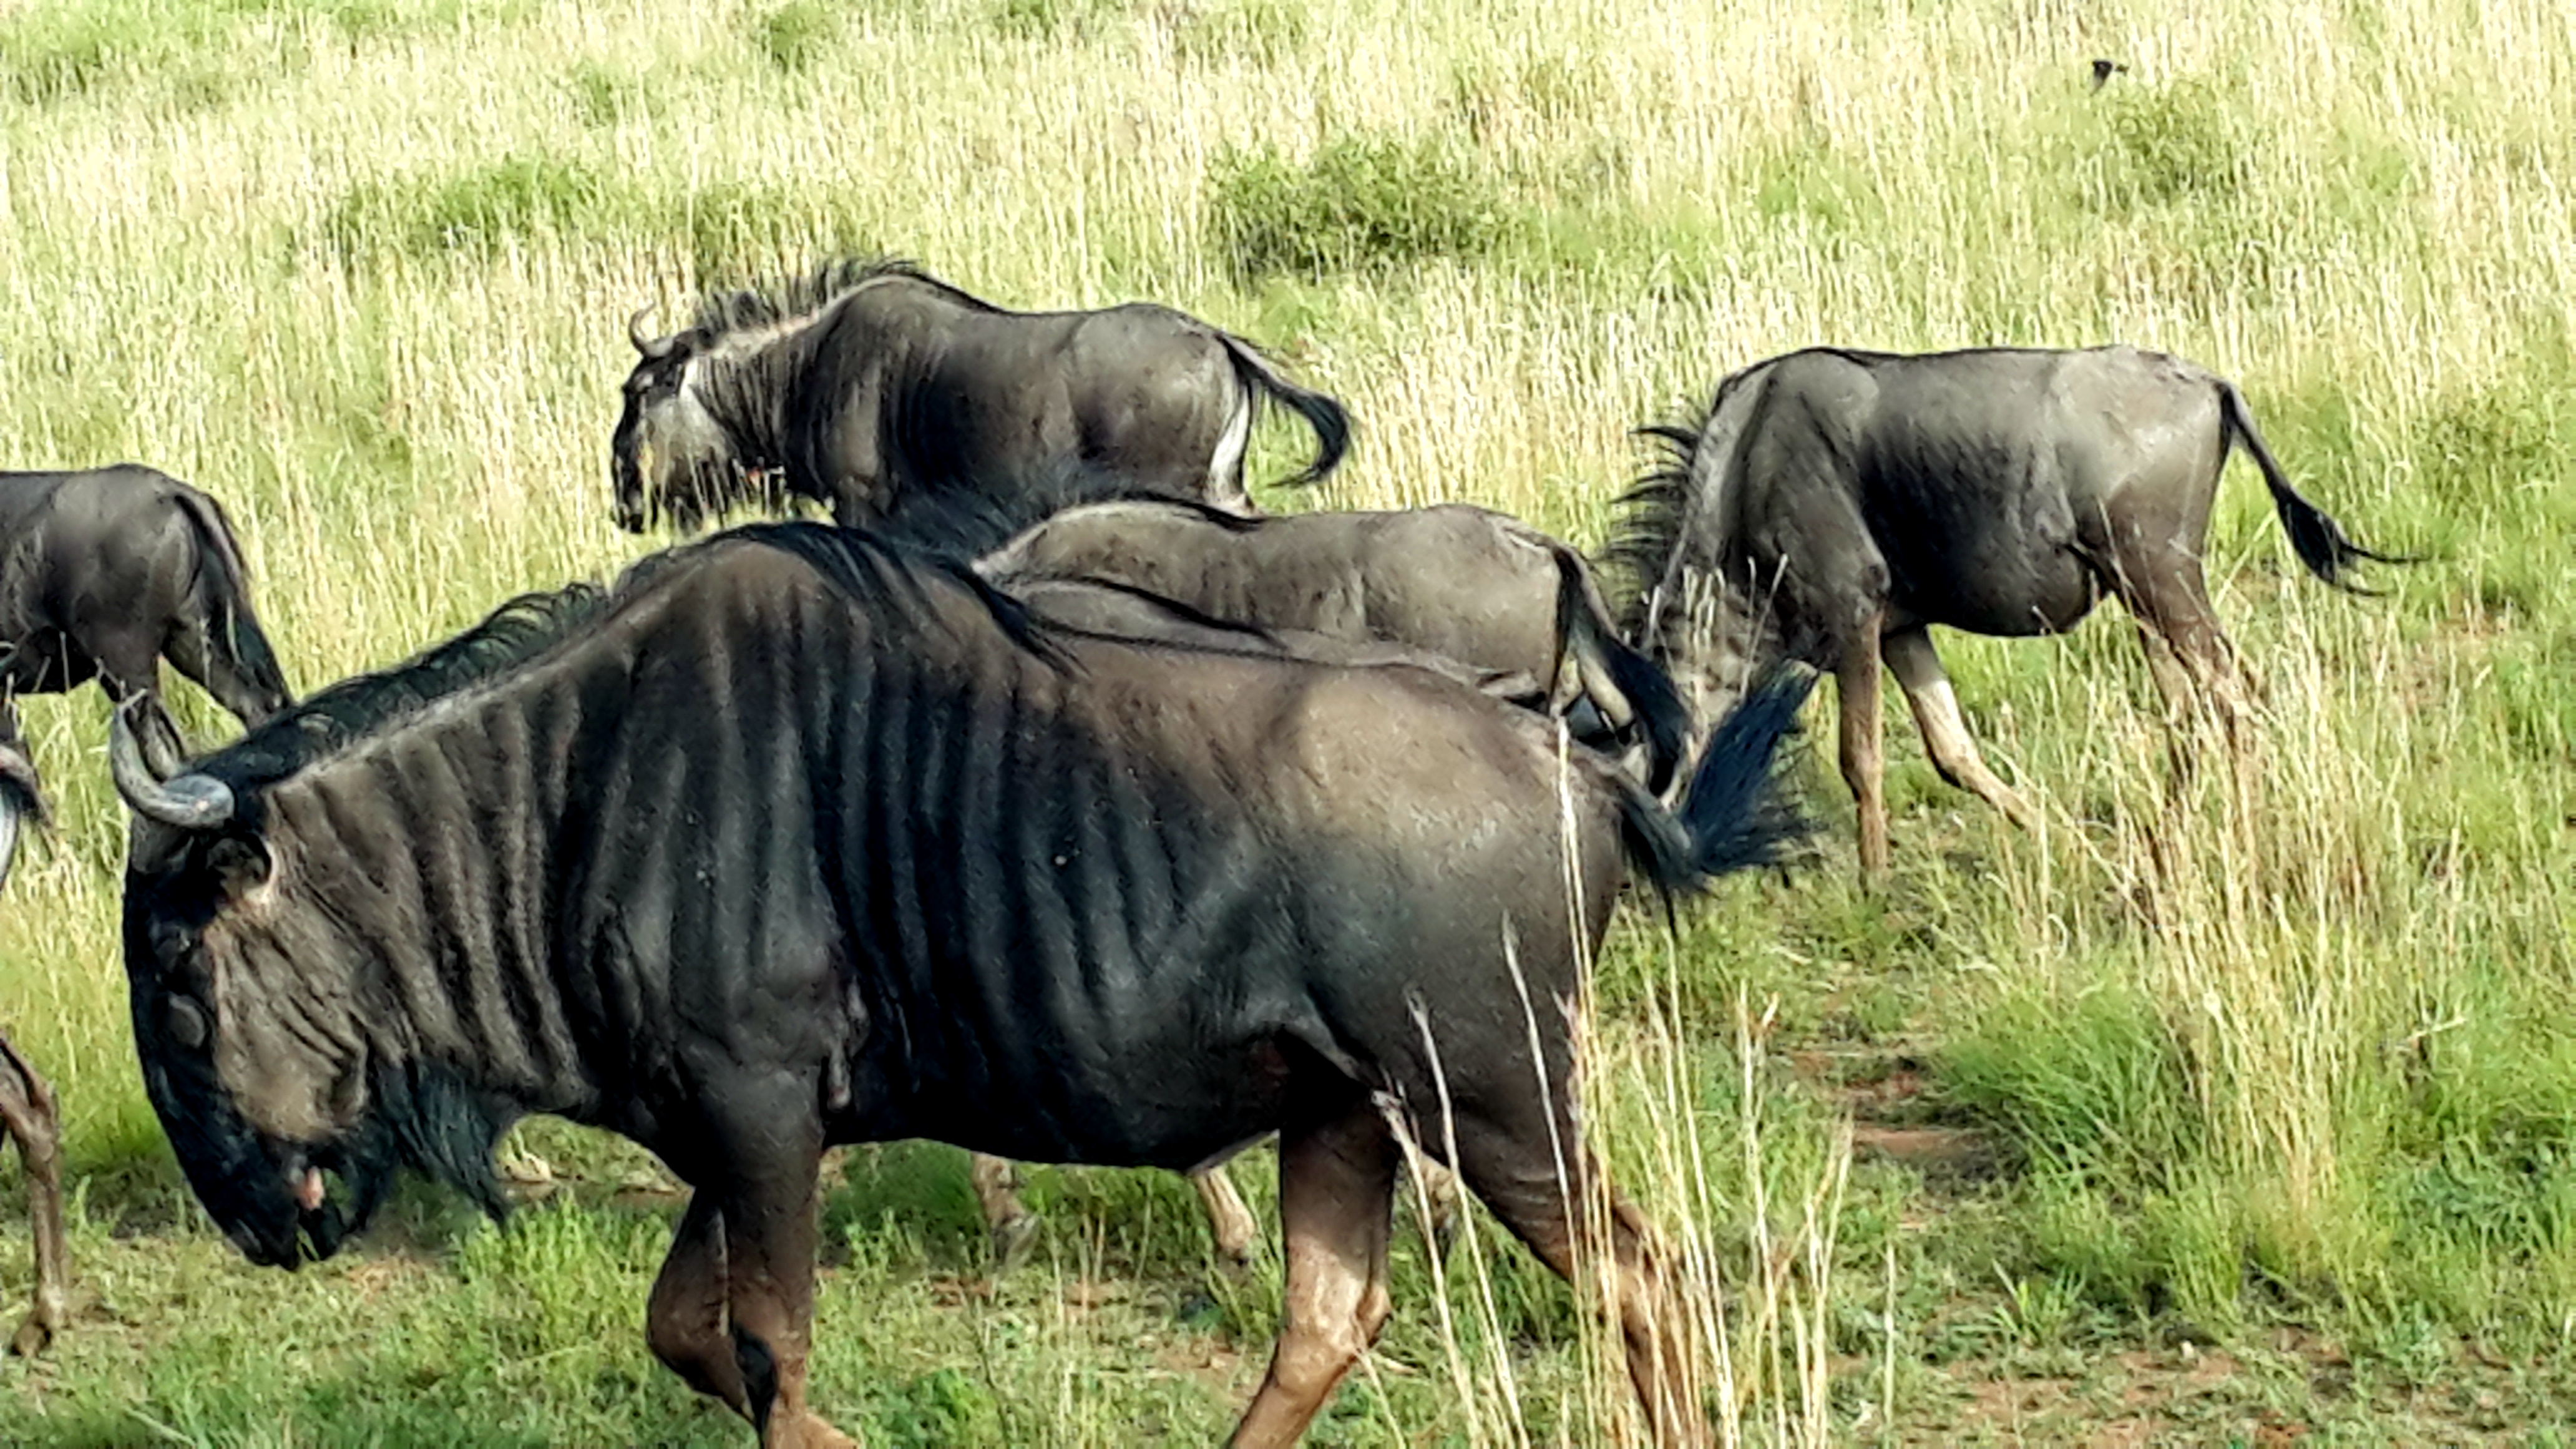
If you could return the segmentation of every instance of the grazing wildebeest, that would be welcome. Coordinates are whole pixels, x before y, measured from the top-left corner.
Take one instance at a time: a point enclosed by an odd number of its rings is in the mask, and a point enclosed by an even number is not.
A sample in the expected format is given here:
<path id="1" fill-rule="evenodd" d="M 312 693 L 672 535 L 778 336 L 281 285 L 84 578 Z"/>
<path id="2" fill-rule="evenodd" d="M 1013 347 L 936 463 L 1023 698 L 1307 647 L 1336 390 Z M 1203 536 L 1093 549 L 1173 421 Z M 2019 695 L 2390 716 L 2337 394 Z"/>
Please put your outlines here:
<path id="1" fill-rule="evenodd" d="M 30 1311 L 10 1340 L 10 1350 L 23 1356 L 38 1353 L 62 1327 L 67 1303 L 68 1270 L 60 1176 L 58 1115 L 50 1087 L 15 1050 L 4 1032 L 0 1032 L 0 1127 L 17 1146 L 28 1175 L 34 1261 L 34 1284 Z M 0 891 L 6 888 L 22 821 L 42 822 L 45 812 L 35 768 L 6 724 L 0 721 Z"/>
<path id="2" fill-rule="evenodd" d="M 2201 570 L 2208 516 L 2229 451 L 2240 443 L 2260 468 L 2297 557 L 2321 580 L 2342 587 L 2357 560 L 2406 561 L 2364 549 L 2290 486 L 2234 384 L 2184 360 L 2123 346 L 2074 351 L 1990 349 L 1916 356 L 1817 348 L 1763 361 L 1726 378 L 1698 421 L 1644 430 L 1669 446 L 1669 460 L 1633 490 L 1612 556 L 1638 580 L 1629 636 L 1684 684 L 1705 719 L 1784 654 L 1834 672 L 1840 689 L 1841 769 L 1859 804 L 1860 864 L 1873 877 L 1888 865 L 1887 824 L 1880 789 L 1879 670 L 1894 671 L 1939 773 L 2028 826 L 2032 812 L 1979 758 L 1927 632 L 1933 624 L 2004 637 L 2070 629 L 2106 594 L 2119 598 L 2136 619 L 2153 675 L 2170 708 L 2187 709 L 2197 686 L 2240 743 L 2246 704 L 2232 649 L 2212 609 Z"/>
<path id="3" fill-rule="evenodd" d="M 1319 455 L 1290 484 L 1316 481 L 1337 465 L 1348 445 L 1348 417 L 1335 399 L 1294 385 L 1245 341 L 1175 309 L 1139 303 L 1085 311 L 1025 313 L 1001 309 L 899 261 L 842 262 L 774 290 L 743 290 L 707 299 L 687 330 L 655 340 L 632 318 L 629 337 L 640 354 L 612 442 L 616 522 L 637 533 L 663 513 L 687 529 L 749 503 L 777 508 L 792 494 L 826 505 L 842 526 L 880 526 L 947 493 L 980 493 L 1075 463 L 1141 490 L 1195 497 L 1250 512 L 1242 471 L 1252 425 L 1264 399 L 1297 411 L 1318 433 Z"/>
<path id="4" fill-rule="evenodd" d="M 1687 742 L 1689 719 L 1668 677 L 1623 640 L 1586 564 L 1573 548 L 1508 515 L 1461 503 L 1392 511 L 1335 511 L 1249 519 L 1190 501 L 1129 497 L 1057 511 L 977 560 L 976 571 L 1010 591 L 1031 580 L 1069 578 L 1108 581 L 1171 599 L 1215 618 L 1359 643 L 1389 642 L 1503 676 L 1522 675 L 1538 682 L 1546 711 L 1563 715 L 1585 743 L 1606 748 L 1629 736 L 1645 745 L 1649 789 L 1668 787 Z"/>
<path id="5" fill-rule="evenodd" d="M 1600 1241 L 1636 1387 L 1663 1443 L 1706 1442 L 1654 1243 L 1579 1143 L 1569 999 L 1632 860 L 1668 890 L 1762 858 L 1795 826 L 1769 765 L 1806 684 L 1786 676 L 1721 727 L 1678 817 L 1540 719 L 1424 670 L 1344 668 L 1086 636 L 1045 626 L 965 571 L 846 530 L 772 523 L 643 561 L 614 588 L 527 598 L 411 665 L 339 685 L 166 781 L 147 765 L 123 712 L 111 732 L 111 769 L 136 815 L 123 919 L 134 1027 L 147 1093 L 207 1211 L 249 1257 L 278 1266 L 337 1247 L 406 1164 L 497 1203 L 489 1150 L 516 1115 L 544 1111 L 630 1136 L 697 1188 L 650 1299 L 647 1340 L 669 1368 L 753 1421 L 767 1447 L 848 1445 L 806 1403 L 820 1155 L 828 1144 L 919 1136 L 1016 1159 L 1190 1168 L 1271 1131 L 1280 1134 L 1287 1319 L 1268 1376 L 1232 1437 L 1238 1447 L 1292 1444 L 1382 1324 L 1397 1124 L 1409 1124 L 1552 1269 L 1569 1276 Z M 1592 1202 L 1610 1207 L 1599 1238 L 1577 1223 Z"/>
<path id="6" fill-rule="evenodd" d="M 293 699 L 251 605 L 246 568 L 222 509 L 209 495 L 150 468 L 123 465 L 76 472 L 0 472 L 0 733 L 15 734 L 15 696 L 67 692 L 95 678 L 119 702 L 139 695 L 151 701 L 148 727 L 173 750 L 177 734 L 159 705 L 158 660 L 163 657 L 248 725 L 257 725 Z"/>

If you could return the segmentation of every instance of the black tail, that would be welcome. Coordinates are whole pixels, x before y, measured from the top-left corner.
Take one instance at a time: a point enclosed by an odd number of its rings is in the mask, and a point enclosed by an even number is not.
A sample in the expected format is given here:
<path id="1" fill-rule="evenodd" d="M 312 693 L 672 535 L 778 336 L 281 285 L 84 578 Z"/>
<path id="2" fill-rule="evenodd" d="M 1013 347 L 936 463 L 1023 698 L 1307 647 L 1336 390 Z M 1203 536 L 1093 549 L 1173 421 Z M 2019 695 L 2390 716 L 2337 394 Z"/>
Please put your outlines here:
<path id="1" fill-rule="evenodd" d="M 294 696 L 252 607 L 247 569 L 223 509 L 215 499 L 193 488 L 182 487 L 173 495 L 199 534 L 202 556 L 213 573 L 212 603 L 220 618 L 209 621 L 222 631 L 211 641 L 231 658 L 243 681 L 275 702 L 271 708 L 281 710 L 294 704 Z M 254 725 L 261 721 L 244 716 L 245 725 Z M 240 711 L 235 701 L 224 701 L 228 707 Z"/>
<path id="2" fill-rule="evenodd" d="M 1227 333 L 1217 332 L 1245 385 L 1300 414 L 1317 433 L 1319 452 L 1307 468 L 1281 481 L 1280 486 L 1301 487 L 1316 483 L 1334 470 L 1348 451 L 1351 430 L 1348 414 L 1340 402 L 1328 395 L 1298 386 L 1277 370 L 1251 343 Z"/>
<path id="3" fill-rule="evenodd" d="M 2305 567 L 2324 583 L 2357 594 L 2380 593 L 2349 582 L 2345 574 L 2361 560 L 2403 565 L 2420 561 L 2418 557 L 2379 553 L 2354 543 L 2333 518 L 2299 494 L 2292 486 L 2255 425 L 2247 403 L 2234 382 L 2220 380 L 2223 424 L 2230 438 L 2241 443 L 2261 471 L 2295 552 Z"/>
<path id="4" fill-rule="evenodd" d="M 1615 723 L 1632 723 L 1648 748 L 1648 790 L 1658 796 L 1664 794 L 1686 753 L 1691 723 L 1689 711 L 1666 672 L 1619 637 L 1589 567 L 1573 548 L 1550 540 L 1560 579 L 1558 626 L 1562 647 L 1573 656 L 1586 691 Z M 1623 703 L 1631 719 L 1623 722 L 1614 718 Z M 1616 699 L 1599 698 L 1604 693 L 1616 694 Z M 1553 698 L 1553 681 L 1545 681 Z"/>
<path id="5" fill-rule="evenodd" d="M 1628 795 L 1623 805 L 1633 854 L 1656 885 L 1667 893 L 1690 894 L 1725 873 L 1776 862 L 1785 847 L 1811 833 L 1813 827 L 1788 797 L 1779 745 L 1793 732 L 1798 711 L 1815 684 L 1813 673 L 1785 664 L 1776 668 L 1717 724 L 1677 811 L 1667 811 L 1641 792 Z"/>

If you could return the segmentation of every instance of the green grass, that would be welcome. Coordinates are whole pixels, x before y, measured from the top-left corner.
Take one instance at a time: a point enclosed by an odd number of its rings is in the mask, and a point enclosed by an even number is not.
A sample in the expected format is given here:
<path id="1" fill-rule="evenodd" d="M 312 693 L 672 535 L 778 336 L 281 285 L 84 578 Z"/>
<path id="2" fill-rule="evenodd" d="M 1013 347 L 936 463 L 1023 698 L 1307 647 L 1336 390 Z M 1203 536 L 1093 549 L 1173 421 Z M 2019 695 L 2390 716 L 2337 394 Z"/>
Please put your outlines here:
<path id="1" fill-rule="evenodd" d="M 2303 1426 L 2318 1443 L 2558 1443 L 2576 1381 L 2576 567 L 2576 214 L 2576 52 L 2559 9 L 2536 0 L 2057 5 L 1318 5 L 911 0 L 896 6 L 65 2 L 0 7 L 0 467 L 147 461 L 211 488 L 235 514 L 286 667 L 304 688 L 410 653 L 518 590 L 609 573 L 645 547 L 607 525 L 606 451 L 633 308 L 847 251 L 904 253 L 1009 306 L 1163 300 L 1252 334 L 1353 407 L 1361 441 L 1329 505 L 1476 499 L 1593 545 L 1639 457 L 1627 429 L 1701 399 L 1726 370 L 1794 346 L 2143 343 L 2235 376 L 2299 485 L 2373 545 L 2428 555 L 2375 600 L 2335 596 L 2298 574 L 2251 469 L 2230 470 L 2210 548 L 2218 605 L 2269 694 L 2256 796 L 2215 761 L 2179 785 L 2126 621 L 2104 617 L 2056 643 L 1943 639 L 1973 730 L 2049 821 L 2025 839 L 1941 784 L 1891 711 L 1897 876 L 1874 897 L 1850 881 L 1849 809 L 1820 749 L 1809 793 L 1829 827 L 1821 865 L 1725 889 L 1666 947 L 1645 919 L 1623 924 L 1598 974 L 1592 1093 L 1598 1137 L 1691 1254 L 1708 1377 L 1759 1441 L 1980 1442 L 2140 1432 L 2215 1444 Z M 571 1186 L 500 1231 L 422 1193 L 359 1255 L 292 1277 L 248 1269 L 197 1219 L 134 1080 L 114 925 L 123 836 L 94 693 L 25 711 L 61 816 L 0 901 L 0 1023 L 60 1087 L 69 1124 L 84 1312 L 46 1364 L 0 1364 L 0 1442 L 69 1445 L 742 1443 L 649 1359 L 637 1328 L 671 1203 L 618 1189 L 644 1167 L 621 1145 L 545 1123 L 522 1135 Z M 987 1295 L 959 1153 L 909 1145 L 853 1154 L 830 1210 L 817 1383 L 823 1407 L 879 1444 L 1210 1442 L 1259 1377 L 1279 1287 L 1215 1274 L 1188 1190 L 1167 1175 L 1041 1171 L 1039 1257 Z M 1389 1338 L 1316 1435 L 1335 1444 L 1618 1441 L 1625 1392 L 1579 1302 L 1492 1239 L 1439 1273 L 1405 1233 Z M 1870 1128 L 1975 1132 L 1987 1153 L 1964 1170 L 1838 1142 L 1850 1109 Z M 1271 423 L 1253 449 L 1261 477 L 1287 472 L 1307 441 Z M 24 1228 L 0 1213 L 0 1299 L 24 1288 Z M 231 726 L 185 688 L 182 715 L 207 739 Z M 2090 55 L 2133 67 L 2091 93 Z"/>

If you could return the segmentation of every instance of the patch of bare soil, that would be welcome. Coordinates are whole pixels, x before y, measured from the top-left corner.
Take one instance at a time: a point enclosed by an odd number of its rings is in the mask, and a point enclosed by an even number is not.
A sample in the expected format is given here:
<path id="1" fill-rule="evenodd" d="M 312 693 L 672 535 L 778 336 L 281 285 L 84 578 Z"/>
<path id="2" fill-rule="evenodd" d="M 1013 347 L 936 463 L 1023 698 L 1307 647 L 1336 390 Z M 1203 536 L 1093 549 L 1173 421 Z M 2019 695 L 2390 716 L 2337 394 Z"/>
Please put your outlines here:
<path id="1" fill-rule="evenodd" d="M 1864 1160 L 1884 1160 L 1912 1168 L 1924 1177 L 1928 1186 L 1967 1186 L 1993 1177 L 2003 1165 L 1990 1138 L 1971 1128 L 1942 1122 L 1924 1062 L 1906 1048 L 1869 1047 L 1844 1049 L 1811 1049 L 1790 1053 L 1792 1068 L 1812 1087 L 1851 1114 L 1855 1157 Z"/>

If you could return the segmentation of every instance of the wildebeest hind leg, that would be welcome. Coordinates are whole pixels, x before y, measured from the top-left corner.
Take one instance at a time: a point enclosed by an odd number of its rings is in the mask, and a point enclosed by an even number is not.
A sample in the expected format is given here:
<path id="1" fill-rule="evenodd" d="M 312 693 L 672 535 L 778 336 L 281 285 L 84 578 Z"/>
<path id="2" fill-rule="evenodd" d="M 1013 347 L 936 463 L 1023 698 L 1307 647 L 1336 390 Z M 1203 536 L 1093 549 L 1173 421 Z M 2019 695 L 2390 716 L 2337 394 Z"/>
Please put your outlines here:
<path id="1" fill-rule="evenodd" d="M 657 1358 L 697 1391 L 720 1400 L 749 1419 L 751 1411 L 726 1325 L 727 1281 L 722 1219 L 712 1192 L 698 1191 L 685 1211 L 650 1296 L 646 1329 L 648 1344 Z"/>
<path id="2" fill-rule="evenodd" d="M 0 1033 L 0 1125 L 18 1146 L 29 1180 L 35 1278 L 31 1310 L 9 1341 L 10 1352 L 29 1357 L 43 1350 L 65 1323 L 69 1274 L 61 1191 L 58 1122 L 55 1099 L 49 1086 L 14 1050 L 4 1033 Z"/>
<path id="3" fill-rule="evenodd" d="M 1578 1148 L 1566 1172 L 1559 1174 L 1547 1136 L 1474 1130 L 1464 1119 L 1459 1125 L 1460 1176 L 1494 1213 L 1549 1268 L 1573 1283 L 1584 1256 L 1607 1245 L 1611 1258 L 1605 1309 L 1618 1317 L 1633 1388 L 1647 1416 L 1653 1443 L 1660 1449 L 1702 1449 L 1710 1440 L 1684 1333 L 1677 1319 L 1674 1290 L 1652 1230 L 1641 1214 L 1612 1187 L 1596 1194 L 1604 1172 L 1596 1158 Z M 1607 1200 L 1606 1232 L 1578 1233 L 1569 1203 Z M 1561 1121 L 1559 1141 L 1572 1142 L 1573 1122 Z"/>
<path id="4" fill-rule="evenodd" d="M 1009 1269 L 1034 1237 L 1037 1221 L 1017 1195 L 1018 1180 L 1015 1168 L 1007 1159 L 974 1152 L 970 1157 L 970 1182 L 988 1231 L 996 1274 Z"/>
<path id="5" fill-rule="evenodd" d="M 1881 642 L 1888 664 L 1906 696 L 1929 756 L 1945 780 L 1980 797 L 2023 829 L 2036 829 L 2037 817 L 2027 803 L 1989 770 L 1966 728 L 1954 691 L 1924 627 L 1918 626 L 1884 634 Z"/>
<path id="6" fill-rule="evenodd" d="M 1282 1134 L 1280 1208 L 1286 1260 L 1285 1322 L 1264 1382 L 1228 1442 L 1232 1449 L 1278 1449 L 1295 1443 L 1351 1367 L 1375 1340 L 1388 1315 L 1387 1261 L 1398 1150 L 1390 1129 L 1374 1107 L 1364 1103 L 1337 1121 Z"/>
<path id="7" fill-rule="evenodd" d="M 1222 1162 L 1188 1174 L 1208 1215 L 1215 1248 L 1221 1263 L 1232 1271 L 1241 1271 L 1249 1265 L 1257 1224 Z"/>
<path id="8" fill-rule="evenodd" d="M 1858 853 L 1863 880 L 1874 884 L 1884 878 L 1890 863 L 1889 829 L 1883 793 L 1882 765 L 1880 620 L 1873 616 L 1855 632 L 1836 668 L 1840 729 L 1840 767 L 1845 780 L 1855 799 L 1858 818 Z"/>
<path id="9" fill-rule="evenodd" d="M 2182 724 L 2204 708 L 2214 715 L 2231 747 L 2242 749 L 2250 742 L 2247 733 L 2250 696 L 2231 641 L 2219 625 L 2198 565 L 2172 567 L 2160 577 L 2134 569 L 2117 580 L 2123 602 L 2139 623 L 2151 673 L 2173 722 Z"/>
<path id="10" fill-rule="evenodd" d="M 2197 563 L 2155 577 L 2136 572 L 2122 580 L 2121 597 L 2139 624 L 2142 648 L 2166 711 L 2168 727 L 2168 772 L 2178 799 L 2193 772 L 2194 753 L 2187 735 L 2189 727 L 2204 711 L 2215 718 L 2231 758 L 2238 800 L 2251 804 L 2260 786 L 2248 691 L 2232 644 L 2218 623 Z"/>

